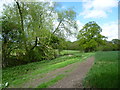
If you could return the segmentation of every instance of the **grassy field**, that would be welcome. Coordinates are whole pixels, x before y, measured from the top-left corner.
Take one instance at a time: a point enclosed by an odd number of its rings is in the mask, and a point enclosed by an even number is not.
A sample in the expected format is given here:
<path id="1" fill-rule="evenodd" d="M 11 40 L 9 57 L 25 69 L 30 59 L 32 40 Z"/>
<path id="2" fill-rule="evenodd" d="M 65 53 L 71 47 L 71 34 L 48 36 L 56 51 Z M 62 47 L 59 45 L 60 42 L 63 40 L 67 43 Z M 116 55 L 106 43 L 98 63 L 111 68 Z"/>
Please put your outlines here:
<path id="1" fill-rule="evenodd" d="M 89 72 L 88 73 L 84 81 L 83 82 L 85 87 L 101 88 L 117 88 L 118 86 L 118 51 L 110 51 L 106 52 L 97 52 L 95 56 L 95 61 L 93 66 Z"/>
<path id="2" fill-rule="evenodd" d="M 90 56 L 94 54 L 95 53 L 82 53 L 78 51 L 72 51 L 67 50 L 66 52 L 66 50 L 61 52 L 61 55 L 65 55 L 52 60 L 45 60 L 40 62 L 36 62 L 24 65 L 8 68 L 3 69 L 2 74 L 3 75 L 2 79 L 3 84 L 7 83 L 8 81 L 8 83 L 7 87 L 11 87 L 16 88 L 14 87 L 19 87 L 21 88 L 24 83 L 30 82 L 28 81 L 34 79 L 38 78 L 42 78 L 46 75 L 44 74 L 51 72 L 49 71 L 53 71 L 59 68 L 61 68 L 73 63 L 80 62 L 84 60 Z M 64 77 L 64 75 L 59 75 L 57 76 L 51 80 L 47 82 L 43 82 L 42 84 L 38 85 L 38 88 L 44 87 L 48 87 L 48 86 L 53 84 L 59 80 L 60 79 Z M 66 55 L 68 54 L 72 55 L 70 56 Z M 39 77 L 36 76 L 39 75 Z"/>

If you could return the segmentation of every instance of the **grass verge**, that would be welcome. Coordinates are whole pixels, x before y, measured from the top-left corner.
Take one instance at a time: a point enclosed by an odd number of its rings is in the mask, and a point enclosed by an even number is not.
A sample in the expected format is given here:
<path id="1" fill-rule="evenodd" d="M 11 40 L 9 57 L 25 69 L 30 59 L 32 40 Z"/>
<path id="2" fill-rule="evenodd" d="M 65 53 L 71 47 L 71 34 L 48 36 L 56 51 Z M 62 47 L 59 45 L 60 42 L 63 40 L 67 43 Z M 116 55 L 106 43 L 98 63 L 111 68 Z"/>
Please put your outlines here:
<path id="1" fill-rule="evenodd" d="M 83 60 L 92 55 L 94 54 L 92 53 L 81 53 L 77 51 L 76 51 L 71 53 L 74 55 L 70 56 L 66 55 L 67 56 L 62 56 L 52 60 L 46 60 L 39 62 L 32 63 L 24 65 L 14 67 L 10 68 L 3 69 L 3 73 L 2 71 L 3 77 L 2 76 L 3 82 L 4 85 L 7 81 L 9 83 L 9 87 L 16 88 L 14 87 L 18 87 L 21 88 L 24 83 L 30 82 L 28 81 L 36 78 L 41 78 L 45 76 L 45 74 L 56 69 L 64 67 L 70 64 L 83 61 Z M 41 75 L 40 76 L 40 77 L 37 76 Z M 69 54 L 69 51 L 68 52 Z"/>
<path id="2" fill-rule="evenodd" d="M 49 81 L 41 84 L 36 88 L 47 88 L 52 85 L 56 83 L 56 81 L 57 83 L 59 79 L 60 80 L 66 75 L 62 74 L 57 76 L 56 77 Z"/>

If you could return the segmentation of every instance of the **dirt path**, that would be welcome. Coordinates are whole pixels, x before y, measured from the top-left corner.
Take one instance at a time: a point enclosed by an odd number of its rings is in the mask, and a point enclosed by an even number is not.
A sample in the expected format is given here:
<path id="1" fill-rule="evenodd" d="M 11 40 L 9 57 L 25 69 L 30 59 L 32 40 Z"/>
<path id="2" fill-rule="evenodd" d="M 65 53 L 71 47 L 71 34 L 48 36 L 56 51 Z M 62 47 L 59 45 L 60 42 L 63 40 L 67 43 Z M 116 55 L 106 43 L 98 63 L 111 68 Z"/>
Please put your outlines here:
<path id="1" fill-rule="evenodd" d="M 83 88 L 82 81 L 85 76 L 93 64 L 94 62 L 94 57 L 91 57 L 89 58 L 83 62 L 75 65 L 77 65 L 77 68 L 66 77 L 59 81 L 54 85 L 49 87 L 50 88 Z"/>
<path id="2" fill-rule="evenodd" d="M 20 86 L 24 88 L 29 88 L 30 87 L 35 88 L 39 85 L 44 82 L 46 82 L 52 79 L 61 74 L 67 74 L 67 75 L 72 71 L 77 68 L 77 65 L 78 67 L 79 63 L 74 63 L 69 65 L 68 65 L 65 67 L 57 69 L 48 73 L 44 74 L 44 77 L 41 78 L 41 75 L 43 76 L 43 74 L 42 74 L 35 76 L 39 78 L 33 79 L 30 80 L 30 81 L 23 85 Z M 81 63 L 81 62 L 80 61 L 80 63 Z"/>
<path id="3" fill-rule="evenodd" d="M 65 77 L 54 85 L 49 88 L 70 88 L 75 87 L 79 87 L 83 86 L 81 84 L 82 77 L 83 79 L 85 75 L 88 71 L 92 65 L 94 60 L 94 57 L 91 57 L 86 60 L 82 62 L 74 63 L 62 68 L 60 68 L 45 74 L 41 74 L 36 76 L 38 78 L 29 80 L 29 82 L 25 83 L 18 87 L 22 88 L 20 87 L 24 88 L 28 88 L 30 87 L 35 88 L 39 85 L 52 79 L 61 74 L 65 74 L 67 76 Z M 45 77 L 40 77 L 43 76 Z"/>

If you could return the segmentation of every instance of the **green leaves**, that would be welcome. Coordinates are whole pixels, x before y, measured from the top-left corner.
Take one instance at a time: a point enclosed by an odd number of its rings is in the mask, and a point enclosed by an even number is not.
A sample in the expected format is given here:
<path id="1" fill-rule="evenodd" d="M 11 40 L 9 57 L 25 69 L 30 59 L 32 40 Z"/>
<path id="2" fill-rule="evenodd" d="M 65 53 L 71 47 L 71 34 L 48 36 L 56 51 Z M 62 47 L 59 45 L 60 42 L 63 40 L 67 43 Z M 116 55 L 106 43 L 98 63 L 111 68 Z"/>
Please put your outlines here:
<path id="1" fill-rule="evenodd" d="M 54 58 L 54 49 L 59 49 L 59 51 L 65 48 L 66 47 L 65 42 L 65 37 L 67 37 L 67 35 L 71 35 L 73 29 L 76 29 L 76 20 L 75 22 L 76 12 L 73 11 L 75 10 L 69 9 L 61 11 L 56 11 L 55 9 L 57 8 L 56 3 L 51 3 L 54 5 L 50 5 L 50 3 L 48 2 L 14 2 L 13 4 L 5 6 L 3 12 L 3 19 L 2 17 L 3 27 L 2 25 L 3 31 L 2 35 L 3 43 L 3 62 L 4 66 L 9 66 L 14 65 L 23 64 L 35 61 L 39 61 L 41 60 Z M 54 23 L 55 21 L 59 23 L 57 27 L 55 27 Z M 55 15 L 59 17 L 57 19 L 55 16 Z"/>
<path id="2" fill-rule="evenodd" d="M 72 30 L 75 29 L 76 31 L 77 27 L 76 29 L 77 25 L 75 20 L 76 16 L 76 12 L 75 11 L 71 9 L 67 9 L 67 10 L 58 11 L 56 12 L 58 17 L 57 20 L 58 24 L 54 31 L 53 30 L 53 34 L 56 34 L 60 36 L 62 35 L 62 37 L 64 37 L 68 35 L 71 35 L 73 33 Z"/>
<path id="3" fill-rule="evenodd" d="M 86 23 L 83 28 L 79 31 L 78 37 L 80 45 L 80 47 L 84 49 L 86 52 L 96 50 L 96 49 L 99 45 L 103 44 L 104 39 L 103 41 L 104 38 L 105 40 L 105 36 L 104 36 L 99 33 L 103 30 L 99 27 L 101 26 L 98 26 L 96 22 L 92 21 L 87 23 Z"/>

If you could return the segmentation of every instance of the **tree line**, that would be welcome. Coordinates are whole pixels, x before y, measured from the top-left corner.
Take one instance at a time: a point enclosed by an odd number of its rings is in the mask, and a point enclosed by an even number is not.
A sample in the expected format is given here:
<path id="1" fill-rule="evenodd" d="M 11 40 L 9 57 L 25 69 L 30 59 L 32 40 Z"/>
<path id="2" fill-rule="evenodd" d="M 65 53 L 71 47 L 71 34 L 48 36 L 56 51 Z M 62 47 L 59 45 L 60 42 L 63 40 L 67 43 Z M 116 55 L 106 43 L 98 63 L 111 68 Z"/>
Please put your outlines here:
<path id="1" fill-rule="evenodd" d="M 74 42 L 73 43 L 77 45 L 77 50 L 79 46 L 79 49 L 86 52 L 95 51 L 118 51 L 120 50 L 119 46 L 120 48 L 120 40 L 118 39 L 114 39 L 110 41 L 107 41 L 107 37 L 106 37 L 102 35 L 101 36 L 102 29 L 95 21 L 91 21 L 87 23 L 83 26 L 83 27 L 79 32 L 78 37 L 77 35 L 78 40 Z"/>
<path id="2" fill-rule="evenodd" d="M 68 41 L 67 42 L 66 37 L 73 34 L 72 30 L 78 30 L 78 26 L 77 26 L 75 18 L 76 18 L 76 13 L 73 9 L 69 8 L 64 10 L 60 10 L 59 4 L 54 2 L 53 1 L 52 6 L 50 2 L 20 2 L 16 1 L 13 3 L 8 5 L 4 5 L 4 7 L 1 18 L 0 23 L 2 26 L 2 34 L 0 38 L 1 38 L 2 44 L 2 67 L 17 66 L 17 65 L 26 64 L 32 62 L 40 61 L 45 60 L 50 60 L 60 55 L 60 51 L 64 49 L 65 49 L 79 50 L 87 52 L 101 50 L 111 50 L 111 47 L 115 46 L 113 50 L 118 50 L 118 44 L 119 40 L 115 39 L 110 42 L 107 41 L 105 36 L 103 36 L 99 33 L 103 30 L 97 24 L 97 23 L 93 21 L 86 24 L 84 26 L 79 32 L 77 41 L 73 42 Z M 109 48 L 106 47 L 109 46 Z"/>

